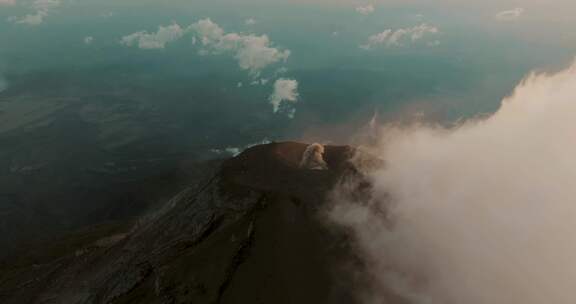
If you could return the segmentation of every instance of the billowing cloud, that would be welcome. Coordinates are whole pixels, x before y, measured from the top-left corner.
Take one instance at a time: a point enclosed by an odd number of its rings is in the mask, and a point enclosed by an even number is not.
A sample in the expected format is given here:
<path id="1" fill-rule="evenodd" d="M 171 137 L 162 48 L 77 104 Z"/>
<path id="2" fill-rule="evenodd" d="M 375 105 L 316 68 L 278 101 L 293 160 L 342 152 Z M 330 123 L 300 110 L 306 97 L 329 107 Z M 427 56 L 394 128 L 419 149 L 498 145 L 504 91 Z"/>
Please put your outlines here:
<path id="1" fill-rule="evenodd" d="M 248 18 L 250 19 L 246 19 L 245 22 L 246 25 L 255 25 L 257 23 L 256 19 L 252 18 Z"/>
<path id="2" fill-rule="evenodd" d="M 217 24 L 208 19 L 203 19 L 192 25 L 190 27 L 199 38 L 203 48 L 203 52 L 209 54 L 219 54 L 229 52 L 233 54 L 241 68 L 249 71 L 255 75 L 261 70 L 272 64 L 287 60 L 290 55 L 290 51 L 281 49 L 273 46 L 267 35 L 258 36 L 253 34 L 227 33 Z"/>
<path id="3" fill-rule="evenodd" d="M 36 12 L 20 17 L 11 16 L 8 20 L 16 24 L 20 24 L 32 26 L 36 26 L 42 24 L 47 16 L 51 13 L 51 11 L 61 5 L 61 0 L 36 0 L 32 3 L 32 7 Z M 16 3 L 13 0 L 12 3 Z"/>
<path id="4" fill-rule="evenodd" d="M 208 46 L 218 44 L 223 38 L 225 33 L 223 29 L 217 24 L 210 19 L 206 18 L 198 21 L 189 27 L 196 32 L 201 38 L 202 44 Z"/>
<path id="5" fill-rule="evenodd" d="M 356 11 L 361 14 L 363 15 L 367 15 L 371 14 L 375 12 L 375 7 L 371 4 L 367 4 L 369 5 L 361 6 L 356 7 Z"/>
<path id="6" fill-rule="evenodd" d="M 279 111 L 281 103 L 284 101 L 287 101 L 293 103 L 297 102 L 299 96 L 298 89 L 298 81 L 291 79 L 280 78 L 274 82 L 274 90 L 272 94 L 269 98 L 269 100 L 273 107 L 273 110 L 275 113 Z"/>
<path id="7" fill-rule="evenodd" d="M 370 36 L 366 44 L 359 46 L 363 49 L 369 50 L 379 46 L 390 47 L 398 47 L 405 46 L 409 44 L 413 44 L 429 35 L 435 35 L 440 32 L 437 27 L 426 24 L 422 24 L 414 27 L 399 29 L 396 30 L 388 29 L 380 33 Z"/>
<path id="8" fill-rule="evenodd" d="M 496 19 L 502 21 L 511 21 L 518 20 L 524 14 L 525 10 L 522 8 L 514 8 L 514 9 L 502 11 L 497 13 L 495 16 Z"/>
<path id="9" fill-rule="evenodd" d="M 574 201 L 576 194 L 576 65 L 556 74 L 533 74 L 522 82 L 494 115 L 469 121 L 449 129 L 436 126 L 389 127 L 384 129 L 382 147 L 375 151 L 386 163 L 372 175 L 374 185 L 373 198 L 361 204 L 349 203 L 340 196 L 331 214 L 336 221 L 353 229 L 369 272 L 375 279 L 372 290 L 366 293 L 367 303 L 383 303 L 392 294 L 406 299 L 406 303 L 527 304 L 555 303 L 560 304 L 576 303 L 573 284 L 576 280 L 576 205 Z M 374 210 L 387 210 L 385 215 Z"/>
<path id="10" fill-rule="evenodd" d="M 184 36 L 185 31 L 179 24 L 173 24 L 168 26 L 160 26 L 157 32 L 151 33 L 146 32 L 148 31 L 142 31 L 138 32 L 122 37 L 120 43 L 127 46 L 134 46 L 138 47 L 142 49 L 161 49 L 165 48 L 166 44 L 177 40 Z"/>

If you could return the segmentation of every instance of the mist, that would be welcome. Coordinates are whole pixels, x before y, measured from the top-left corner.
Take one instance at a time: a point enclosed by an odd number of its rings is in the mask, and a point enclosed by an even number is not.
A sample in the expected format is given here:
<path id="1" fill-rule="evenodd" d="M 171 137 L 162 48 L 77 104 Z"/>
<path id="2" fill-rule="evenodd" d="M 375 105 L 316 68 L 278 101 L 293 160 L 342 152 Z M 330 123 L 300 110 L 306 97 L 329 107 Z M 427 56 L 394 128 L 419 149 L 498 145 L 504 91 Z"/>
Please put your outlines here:
<path id="1" fill-rule="evenodd" d="M 576 303 L 573 287 L 576 275 L 576 63 L 569 68 L 555 74 L 531 74 L 503 101 L 499 110 L 489 117 L 473 119 L 449 128 L 434 125 L 388 126 L 383 128 L 377 155 L 384 160 L 385 166 L 370 174 L 375 186 L 370 201 L 362 204 L 348 201 L 341 195 L 335 195 L 335 207 L 329 212 L 333 220 L 352 229 L 356 238 L 359 253 L 368 267 L 373 284 L 358 292 L 366 303 L 383 303 L 392 297 L 405 299 L 402 303 L 493 304 L 523 303 L 528 304 L 554 303 L 563 304 Z M 386 218 L 372 210 L 387 210 Z"/>

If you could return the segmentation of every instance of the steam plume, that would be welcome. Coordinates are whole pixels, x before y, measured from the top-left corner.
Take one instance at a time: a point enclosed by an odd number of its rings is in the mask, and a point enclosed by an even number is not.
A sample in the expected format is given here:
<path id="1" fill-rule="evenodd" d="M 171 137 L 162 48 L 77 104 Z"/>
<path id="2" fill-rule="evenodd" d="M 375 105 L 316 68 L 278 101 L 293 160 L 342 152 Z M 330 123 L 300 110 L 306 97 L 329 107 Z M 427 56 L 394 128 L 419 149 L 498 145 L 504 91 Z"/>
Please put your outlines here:
<path id="1" fill-rule="evenodd" d="M 374 283 L 369 293 L 364 294 L 367 303 L 386 303 L 391 296 L 404 298 L 404 303 L 481 304 L 541 303 L 568 304 L 576 303 L 576 295 L 573 286 L 576 281 L 576 63 L 566 70 L 555 74 L 533 74 L 526 78 L 502 104 L 501 108 L 491 117 L 469 121 L 450 129 L 434 126 L 390 127 L 384 131 L 382 148 L 378 149 L 378 155 L 386 161 L 384 167 L 373 173 L 374 189 L 372 200 L 365 207 L 341 199 L 330 214 L 335 221 L 352 228 L 357 238 L 359 249 L 369 266 Z M 372 211 L 375 204 L 388 212 L 386 219 Z"/>

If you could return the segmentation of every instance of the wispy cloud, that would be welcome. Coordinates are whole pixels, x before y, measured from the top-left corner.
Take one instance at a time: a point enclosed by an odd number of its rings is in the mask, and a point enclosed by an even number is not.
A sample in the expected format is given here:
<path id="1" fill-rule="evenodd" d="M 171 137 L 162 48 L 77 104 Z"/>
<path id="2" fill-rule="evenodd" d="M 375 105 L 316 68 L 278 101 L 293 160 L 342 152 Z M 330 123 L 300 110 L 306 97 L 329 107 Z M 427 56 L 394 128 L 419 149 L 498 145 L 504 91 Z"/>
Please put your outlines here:
<path id="1" fill-rule="evenodd" d="M 168 26 L 160 26 L 156 32 L 150 33 L 146 31 L 142 31 L 138 32 L 122 37 L 120 43 L 127 46 L 136 46 L 142 49 L 161 49 L 165 48 L 166 44 L 177 40 L 184 36 L 185 31 L 179 24 L 173 24 Z"/>
<path id="2" fill-rule="evenodd" d="M 525 12 L 526 11 L 522 8 L 514 8 L 514 9 L 502 11 L 497 13 L 495 16 L 496 19 L 500 21 L 513 21 L 517 20 L 523 16 Z"/>
<path id="3" fill-rule="evenodd" d="M 437 27 L 425 24 L 421 24 L 421 25 L 409 28 L 398 29 L 396 30 L 388 29 L 382 32 L 369 37 L 367 42 L 359 47 L 368 50 L 379 46 L 390 47 L 397 47 L 406 46 L 410 44 L 413 44 L 429 35 L 435 35 L 440 32 Z M 439 41 L 434 43 L 439 45 Z"/>
<path id="4" fill-rule="evenodd" d="M 356 7 L 356 11 L 361 14 L 363 15 L 367 15 L 371 14 L 375 12 L 375 7 L 371 4 L 367 4 L 369 5 L 360 6 Z"/>
<path id="5" fill-rule="evenodd" d="M 8 20 L 16 24 L 20 24 L 32 26 L 36 26 L 42 24 L 44 20 L 53 10 L 61 5 L 61 0 L 35 0 L 30 7 L 36 11 L 21 17 L 12 16 Z M 5 0 L 0 0 L 1 1 L 6 1 L 13 4 L 15 3 L 15 1 Z"/>

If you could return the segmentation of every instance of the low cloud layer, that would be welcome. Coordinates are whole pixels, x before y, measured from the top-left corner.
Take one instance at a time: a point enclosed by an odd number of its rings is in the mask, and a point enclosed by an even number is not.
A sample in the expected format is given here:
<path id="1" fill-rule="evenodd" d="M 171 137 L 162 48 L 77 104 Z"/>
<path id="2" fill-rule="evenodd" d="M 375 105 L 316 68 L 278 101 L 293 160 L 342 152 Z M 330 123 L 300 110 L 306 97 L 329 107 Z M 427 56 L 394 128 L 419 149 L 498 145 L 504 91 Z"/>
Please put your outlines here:
<path id="1" fill-rule="evenodd" d="M 370 36 L 365 44 L 361 45 L 360 48 L 368 50 L 382 46 L 385 47 L 399 47 L 408 46 L 424 40 L 427 41 L 427 45 L 431 46 L 439 44 L 439 40 L 429 40 L 430 36 L 434 36 L 440 33 L 439 29 L 437 27 L 426 24 L 423 24 L 409 28 L 395 29 L 397 30 L 388 29 L 380 33 Z"/>
<path id="2" fill-rule="evenodd" d="M 372 199 L 364 205 L 348 202 L 339 195 L 331 215 L 336 222 L 352 228 L 375 284 L 363 296 L 367 303 L 383 303 L 393 295 L 406 299 L 406 303 L 421 304 L 465 303 L 470 304 L 540 304 L 544 303 L 565 304 L 576 303 L 573 285 L 576 279 L 576 203 L 576 64 L 569 69 L 553 75 L 545 74 L 532 74 L 518 86 L 512 95 L 504 100 L 500 109 L 491 117 L 469 121 L 450 129 L 435 126 L 389 127 L 384 130 L 382 147 L 376 152 L 386 163 L 372 175 L 375 187 Z M 373 210 L 387 210 L 386 217 Z"/>

